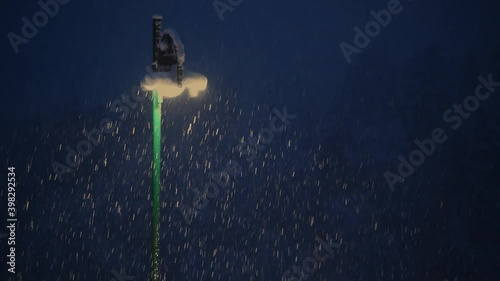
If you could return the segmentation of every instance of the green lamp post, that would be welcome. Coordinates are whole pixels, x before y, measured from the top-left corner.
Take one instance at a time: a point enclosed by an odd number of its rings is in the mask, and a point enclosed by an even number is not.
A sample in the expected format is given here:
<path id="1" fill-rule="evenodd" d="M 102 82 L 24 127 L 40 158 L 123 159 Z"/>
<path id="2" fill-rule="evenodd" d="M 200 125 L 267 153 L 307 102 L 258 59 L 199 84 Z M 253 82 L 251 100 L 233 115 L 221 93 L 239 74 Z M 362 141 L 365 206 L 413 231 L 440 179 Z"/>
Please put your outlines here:
<path id="1" fill-rule="evenodd" d="M 152 231 L 151 264 L 151 280 L 155 281 L 159 280 L 159 267 L 160 227 L 160 182 L 161 160 L 161 107 L 163 99 L 159 97 L 157 91 L 152 92 L 153 119 L 152 123 L 153 137 L 152 178 Z"/>
<path id="2" fill-rule="evenodd" d="M 185 78 L 183 69 L 184 57 L 184 47 L 177 34 L 174 30 L 170 29 L 161 32 L 162 17 L 157 15 L 153 17 L 153 57 L 152 72 L 142 81 L 141 85 L 144 90 L 152 92 L 152 112 L 153 116 L 152 125 L 153 142 L 152 169 L 152 187 L 151 191 L 152 205 L 152 217 L 151 264 L 151 281 L 158 281 L 160 276 L 159 266 L 160 252 L 160 198 L 161 150 L 161 135 L 162 103 L 164 98 L 172 98 L 181 94 L 187 90 L 191 96 L 196 96 L 207 87 L 208 81 L 206 77 L 200 74 L 193 72 L 186 72 Z M 173 66 L 177 66 L 175 75 L 171 71 Z"/>

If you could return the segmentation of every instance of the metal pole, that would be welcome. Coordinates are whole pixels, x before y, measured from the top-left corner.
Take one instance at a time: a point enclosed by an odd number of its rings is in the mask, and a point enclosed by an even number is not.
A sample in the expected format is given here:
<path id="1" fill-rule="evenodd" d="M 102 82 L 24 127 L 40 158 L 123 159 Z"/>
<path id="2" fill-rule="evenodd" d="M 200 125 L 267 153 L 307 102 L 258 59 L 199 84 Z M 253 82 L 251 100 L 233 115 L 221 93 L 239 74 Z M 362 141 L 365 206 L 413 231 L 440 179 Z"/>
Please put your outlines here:
<path id="1" fill-rule="evenodd" d="M 160 54 L 160 50 L 159 45 L 161 38 L 161 33 L 162 17 L 158 15 L 157 15 L 153 17 L 153 62 L 152 69 L 154 72 L 158 71 L 158 62 Z"/>
<path id="2" fill-rule="evenodd" d="M 161 160 L 161 107 L 163 98 L 158 96 L 157 91 L 152 91 L 153 96 L 152 100 L 153 104 L 153 120 L 152 124 L 153 132 L 153 146 L 152 181 L 152 237 L 151 260 L 151 281 L 159 281 L 159 261 L 160 239 L 160 182 Z"/>

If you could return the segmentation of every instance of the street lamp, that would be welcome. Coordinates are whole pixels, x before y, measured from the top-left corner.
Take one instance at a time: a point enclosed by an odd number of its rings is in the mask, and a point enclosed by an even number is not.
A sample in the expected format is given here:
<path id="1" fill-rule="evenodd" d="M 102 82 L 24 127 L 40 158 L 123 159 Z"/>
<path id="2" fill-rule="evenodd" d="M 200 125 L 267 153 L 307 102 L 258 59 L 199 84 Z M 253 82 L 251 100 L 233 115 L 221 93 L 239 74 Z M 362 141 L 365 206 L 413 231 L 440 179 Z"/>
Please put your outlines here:
<path id="1" fill-rule="evenodd" d="M 186 91 L 193 97 L 198 96 L 199 92 L 206 90 L 208 81 L 206 77 L 201 74 L 187 71 L 184 73 L 183 65 L 185 58 L 184 47 L 177 33 L 172 29 L 167 29 L 161 33 L 162 17 L 156 14 L 153 18 L 153 56 L 152 73 L 146 76 L 140 85 L 144 90 L 152 92 L 153 119 L 152 125 L 153 141 L 152 174 L 152 236 L 151 259 L 151 281 L 159 281 L 160 217 L 160 183 L 161 161 L 161 106 L 164 98 L 172 98 L 178 96 Z M 176 73 L 174 74 L 172 70 L 176 65 Z"/>

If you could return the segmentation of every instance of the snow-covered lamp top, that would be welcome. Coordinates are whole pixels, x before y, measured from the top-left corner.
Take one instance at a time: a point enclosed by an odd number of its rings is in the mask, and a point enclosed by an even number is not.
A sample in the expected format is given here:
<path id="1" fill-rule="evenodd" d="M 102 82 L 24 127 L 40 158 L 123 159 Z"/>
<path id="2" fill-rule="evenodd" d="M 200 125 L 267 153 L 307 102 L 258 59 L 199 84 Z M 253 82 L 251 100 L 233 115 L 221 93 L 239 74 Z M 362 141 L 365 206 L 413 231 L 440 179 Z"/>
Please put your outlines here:
<path id="1" fill-rule="evenodd" d="M 200 92 L 204 91 L 207 88 L 208 80 L 204 75 L 195 72 L 185 71 L 183 77 L 183 82 L 181 87 L 178 86 L 177 81 L 177 76 L 175 72 L 158 72 L 147 75 L 141 83 L 142 90 L 151 91 L 156 90 L 158 94 L 164 98 L 173 98 L 178 96 L 187 90 L 188 94 L 192 97 L 198 96 Z"/>

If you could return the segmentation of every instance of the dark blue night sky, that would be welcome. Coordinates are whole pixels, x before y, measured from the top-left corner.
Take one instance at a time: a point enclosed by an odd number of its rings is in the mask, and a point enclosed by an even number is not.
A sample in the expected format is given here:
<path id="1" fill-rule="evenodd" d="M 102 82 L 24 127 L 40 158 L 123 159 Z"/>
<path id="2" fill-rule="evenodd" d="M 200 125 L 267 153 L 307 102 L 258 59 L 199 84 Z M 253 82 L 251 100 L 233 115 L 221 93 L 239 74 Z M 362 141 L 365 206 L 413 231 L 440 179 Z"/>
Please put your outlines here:
<path id="1" fill-rule="evenodd" d="M 58 8 L 33 35 L 17 45 L 11 42 L 23 36 L 23 16 L 33 23 L 33 16 L 43 10 L 37 1 L 4 1 L 1 5 L 2 96 L 0 158 L 3 163 L 5 188 L 0 189 L 1 222 L 0 239 L 0 280 L 149 280 L 151 232 L 151 92 L 137 92 L 152 60 L 152 15 L 162 14 L 164 27 L 176 28 L 186 49 L 185 69 L 201 73 L 208 78 L 208 89 L 196 99 L 184 95 L 163 102 L 161 186 L 161 280 L 202 280 L 431 281 L 499 280 L 500 194 L 499 187 L 500 123 L 500 32 L 499 1 L 420 1 L 416 0 L 338 1 L 257 1 L 243 0 L 193 1 L 83 1 L 43 0 L 39 3 L 57 3 Z M 8 167 L 15 167 L 16 187 L 15 274 L 9 273 L 8 197 Z M 80 155 L 77 145 L 106 119 L 113 128 L 99 137 L 87 156 Z M 213 195 L 205 186 L 218 181 L 228 162 L 241 167 Z M 68 165 L 68 148 L 78 152 L 79 164 Z M 385 20 L 365 29 L 379 15 L 391 14 Z M 126 103 L 121 95 L 135 98 Z"/>

